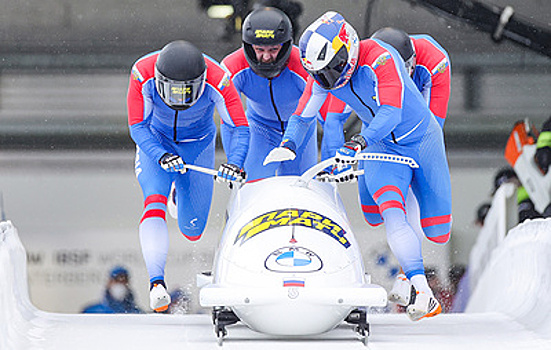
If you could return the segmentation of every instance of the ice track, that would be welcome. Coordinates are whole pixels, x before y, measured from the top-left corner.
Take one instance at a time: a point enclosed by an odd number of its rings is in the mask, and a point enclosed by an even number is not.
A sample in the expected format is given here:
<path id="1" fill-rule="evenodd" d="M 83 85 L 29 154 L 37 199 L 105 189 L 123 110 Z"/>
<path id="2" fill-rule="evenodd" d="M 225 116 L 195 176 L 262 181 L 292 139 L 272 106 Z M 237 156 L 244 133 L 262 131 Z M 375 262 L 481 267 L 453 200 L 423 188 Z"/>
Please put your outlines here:
<path id="1" fill-rule="evenodd" d="M 551 221 L 539 220 L 522 225 L 511 231 L 501 246 L 497 248 L 481 279 L 480 286 L 473 295 L 466 314 L 447 314 L 412 324 L 403 314 L 370 314 L 371 332 L 367 349 L 406 349 L 410 350 L 451 349 L 551 349 L 551 304 L 546 297 L 551 286 Z M 31 349 L 178 349 L 219 349 L 212 327 L 210 315 L 82 315 L 50 313 L 39 310 L 30 303 L 26 278 L 26 254 L 14 226 L 8 221 L 0 223 L 0 350 Z M 343 325 L 323 335 L 308 338 L 286 339 L 268 336 L 251 331 L 242 324 L 228 326 L 228 336 L 224 341 L 222 349 L 366 349 L 356 337 L 351 325 Z M 515 280 L 522 284 L 517 289 Z"/>

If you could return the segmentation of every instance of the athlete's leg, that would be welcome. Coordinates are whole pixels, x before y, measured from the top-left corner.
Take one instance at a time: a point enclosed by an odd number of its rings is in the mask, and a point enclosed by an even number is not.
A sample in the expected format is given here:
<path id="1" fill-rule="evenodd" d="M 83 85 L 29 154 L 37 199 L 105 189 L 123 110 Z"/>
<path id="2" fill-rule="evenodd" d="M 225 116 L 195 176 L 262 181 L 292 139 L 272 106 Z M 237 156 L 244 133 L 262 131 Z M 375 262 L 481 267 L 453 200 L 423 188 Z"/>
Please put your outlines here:
<path id="1" fill-rule="evenodd" d="M 208 175 L 194 170 L 189 170 L 184 174 L 177 174 L 175 182 L 177 199 L 178 215 L 178 225 L 181 232 L 185 237 L 192 241 L 200 239 L 207 222 L 212 199 L 213 187 L 213 179 L 212 175 Z M 180 143 L 177 147 L 179 153 L 186 163 L 212 169 L 214 165 L 215 146 L 214 141 L 215 134 L 211 134 L 200 141 L 185 143 Z"/>
<path id="2" fill-rule="evenodd" d="M 409 187 L 408 192 L 406 198 L 406 214 L 407 220 L 410 225 L 416 234 L 421 243 L 424 236 L 424 233 L 421 226 L 420 211 L 419 204 L 413 192 L 411 187 Z"/>
<path id="3" fill-rule="evenodd" d="M 451 185 L 448 164 L 445 153 L 442 133 L 437 123 L 433 121 L 431 128 L 424 139 L 419 151 L 419 168 L 415 169 L 412 184 L 412 189 L 419 203 L 421 221 L 421 225 L 427 238 L 433 242 L 438 243 L 447 243 L 450 237 L 451 227 Z"/>
<path id="4" fill-rule="evenodd" d="M 365 176 L 358 176 L 358 189 L 361 208 L 365 219 L 368 224 L 372 226 L 378 226 L 383 224 L 383 219 L 379 212 L 379 208 L 377 204 L 373 199 L 367 188 L 365 180 Z M 365 170 L 366 162 L 363 161 L 358 164 L 358 170 Z"/>
<path id="5" fill-rule="evenodd" d="M 151 283 L 152 282 L 164 279 L 164 270 L 166 263 L 166 258 L 168 251 L 168 231 L 166 221 L 166 210 L 167 198 L 173 176 L 161 168 L 157 161 L 150 158 L 137 147 L 135 168 L 137 178 L 142 190 L 144 201 L 144 208 L 139 227 L 139 234 L 142 252 Z"/>
<path id="6" fill-rule="evenodd" d="M 423 261 L 421 251 L 421 245 L 415 233 L 409 224 L 406 219 L 405 204 L 405 195 L 409 187 L 412 173 L 411 169 L 406 165 L 387 162 L 372 161 L 368 161 L 369 164 L 365 164 L 364 169 L 365 169 L 364 178 L 368 191 L 373 194 L 372 197 L 376 203 L 384 220 L 389 246 L 398 260 L 409 280 L 414 275 L 424 273 Z M 387 149 L 385 153 L 389 153 Z"/>

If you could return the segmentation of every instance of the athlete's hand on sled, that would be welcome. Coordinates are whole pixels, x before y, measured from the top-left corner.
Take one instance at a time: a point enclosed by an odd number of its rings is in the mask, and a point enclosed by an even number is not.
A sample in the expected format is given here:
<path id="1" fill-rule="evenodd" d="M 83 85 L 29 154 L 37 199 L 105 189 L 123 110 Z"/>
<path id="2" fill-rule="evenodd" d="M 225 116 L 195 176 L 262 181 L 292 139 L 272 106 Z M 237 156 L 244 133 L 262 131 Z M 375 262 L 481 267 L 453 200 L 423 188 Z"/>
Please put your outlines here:
<path id="1" fill-rule="evenodd" d="M 244 183 L 246 179 L 246 172 L 242 169 L 236 165 L 232 164 L 225 163 L 220 165 L 218 173 L 214 178 L 219 182 L 235 182 Z"/>
<path id="2" fill-rule="evenodd" d="M 366 148 L 366 142 L 362 135 L 357 134 L 353 136 L 350 141 L 344 143 L 344 145 L 336 152 L 335 159 L 338 165 L 336 166 L 342 169 L 344 165 L 349 165 L 357 163 L 356 155 L 364 149 Z"/>
<path id="3" fill-rule="evenodd" d="M 270 163 L 276 162 L 280 162 L 284 161 L 293 160 L 296 158 L 296 146 L 294 142 L 289 140 L 283 140 L 279 147 L 275 148 L 268 154 L 263 163 L 264 166 Z"/>
<path id="4" fill-rule="evenodd" d="M 180 156 L 169 153 L 165 153 L 161 158 L 159 161 L 159 163 L 163 169 L 169 172 L 179 172 L 183 174 L 188 170 L 185 168 L 185 164 L 186 164 Z"/>
<path id="5" fill-rule="evenodd" d="M 321 172 L 317 176 L 317 180 L 323 182 L 334 182 L 338 183 L 355 182 L 359 174 L 364 173 L 360 169 L 359 171 L 355 170 L 351 165 L 347 165 L 340 169 L 336 166 L 330 167 Z"/>

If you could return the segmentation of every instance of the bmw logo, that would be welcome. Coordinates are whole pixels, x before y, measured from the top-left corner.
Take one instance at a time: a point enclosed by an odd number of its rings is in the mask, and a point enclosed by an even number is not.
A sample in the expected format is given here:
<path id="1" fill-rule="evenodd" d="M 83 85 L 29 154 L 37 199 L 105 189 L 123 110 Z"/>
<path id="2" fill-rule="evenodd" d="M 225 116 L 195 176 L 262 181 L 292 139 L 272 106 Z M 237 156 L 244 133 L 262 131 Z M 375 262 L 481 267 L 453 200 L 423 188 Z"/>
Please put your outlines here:
<path id="1" fill-rule="evenodd" d="M 266 269 L 277 272 L 311 272 L 320 270 L 322 267 L 322 262 L 318 255 L 312 251 L 306 248 L 293 246 L 294 247 L 283 247 L 271 253 L 267 258 L 265 263 Z"/>

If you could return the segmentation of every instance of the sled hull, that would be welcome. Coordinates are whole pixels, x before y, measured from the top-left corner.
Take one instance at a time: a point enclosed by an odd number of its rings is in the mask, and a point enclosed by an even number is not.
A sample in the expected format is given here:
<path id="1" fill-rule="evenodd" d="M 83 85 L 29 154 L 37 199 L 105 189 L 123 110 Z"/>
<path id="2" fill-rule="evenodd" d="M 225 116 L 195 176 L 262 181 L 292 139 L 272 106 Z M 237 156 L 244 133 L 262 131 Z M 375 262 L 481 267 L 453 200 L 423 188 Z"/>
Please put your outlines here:
<path id="1" fill-rule="evenodd" d="M 360 307 L 384 307 L 387 303 L 387 293 L 382 287 L 372 284 L 367 284 L 361 287 L 323 288 L 288 287 L 282 288 L 230 288 L 211 284 L 202 288 L 200 294 L 200 304 L 204 307 L 227 307 L 233 310 L 243 323 L 255 330 L 266 334 L 293 336 L 320 334 L 328 331 L 339 325 L 353 309 Z"/>

